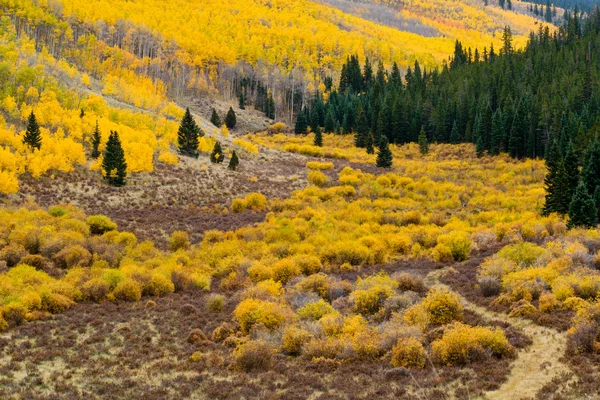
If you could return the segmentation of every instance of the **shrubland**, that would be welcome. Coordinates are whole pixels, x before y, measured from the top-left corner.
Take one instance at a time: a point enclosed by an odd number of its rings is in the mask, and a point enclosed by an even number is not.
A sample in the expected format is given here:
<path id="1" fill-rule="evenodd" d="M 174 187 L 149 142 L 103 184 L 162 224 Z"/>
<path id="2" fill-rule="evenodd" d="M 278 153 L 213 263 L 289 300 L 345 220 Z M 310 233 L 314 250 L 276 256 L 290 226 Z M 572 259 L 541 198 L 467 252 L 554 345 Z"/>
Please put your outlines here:
<path id="1" fill-rule="evenodd" d="M 269 199 L 257 192 L 235 202 L 233 206 L 268 211 L 263 222 L 228 232 L 208 231 L 201 243 L 191 245 L 185 232 L 174 232 L 169 242 L 170 252 L 159 251 L 149 242 L 138 242 L 134 234 L 122 232 L 105 216 L 86 216 L 74 207 L 54 207 L 46 211 L 35 209 L 4 210 L 0 217 L 5 221 L 0 244 L 0 258 L 8 270 L 1 275 L 1 308 L 7 327 L 69 308 L 79 301 L 136 301 L 145 296 L 159 296 L 178 291 L 210 289 L 238 294 L 231 319 L 244 339 L 230 339 L 227 343 L 241 345 L 235 353 L 242 370 L 269 365 L 269 359 L 255 360 L 257 349 L 266 349 L 265 339 L 271 352 L 279 351 L 308 359 L 376 360 L 388 354 L 390 364 L 420 368 L 428 357 L 441 364 L 465 364 L 490 354 L 500 358 L 513 353 L 502 330 L 469 325 L 458 295 L 441 287 L 426 288 L 420 276 L 379 271 L 378 265 L 401 260 L 435 263 L 460 262 L 470 257 L 473 252 L 507 246 L 497 255 L 500 267 L 490 268 L 490 276 L 500 281 L 504 289 L 521 295 L 530 278 L 509 275 L 521 273 L 550 251 L 527 241 L 553 240 L 557 243 L 571 240 L 562 219 L 554 215 L 541 217 L 538 210 L 544 194 L 541 184 L 545 164 L 536 160 L 517 161 L 506 156 L 478 157 L 472 145 L 432 145 L 429 154 L 422 156 L 416 144 L 392 148 L 396 155 L 393 172 L 373 174 L 346 166 L 337 173 L 324 163 L 310 163 L 313 173 L 327 174 L 328 180 L 292 193 L 289 199 Z M 563 273 L 559 278 L 585 301 L 595 297 L 594 285 L 577 286 Z M 212 296 L 207 311 L 216 313 L 223 309 L 223 299 Z M 351 159 L 363 156 L 349 146 L 339 148 Z M 214 333 L 216 338 L 227 341 L 231 328 Z M 424 339 L 441 328 L 444 333 L 435 342 Z M 568 253 L 586 259 L 579 247 L 569 247 Z M 545 307 L 552 307 L 553 300 L 545 296 Z M 459 352 L 465 347 L 471 349 L 466 356 Z M 564 301 L 564 294 L 556 295 L 556 301 Z M 533 274 L 530 282 L 537 283 L 537 275 Z M 555 268 L 563 268 L 559 257 Z"/>

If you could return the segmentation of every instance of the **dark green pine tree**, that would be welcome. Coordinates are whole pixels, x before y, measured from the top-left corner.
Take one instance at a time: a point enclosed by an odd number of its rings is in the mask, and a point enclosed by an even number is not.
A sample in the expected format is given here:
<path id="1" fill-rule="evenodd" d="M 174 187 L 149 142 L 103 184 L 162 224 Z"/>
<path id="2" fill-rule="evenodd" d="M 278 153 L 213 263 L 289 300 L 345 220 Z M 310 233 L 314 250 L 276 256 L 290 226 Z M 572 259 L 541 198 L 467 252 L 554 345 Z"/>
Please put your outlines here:
<path id="1" fill-rule="evenodd" d="M 335 132 L 336 126 L 335 120 L 333 114 L 332 107 L 329 107 L 329 108 L 326 115 L 324 125 L 324 131 L 327 133 L 333 133 Z"/>
<path id="2" fill-rule="evenodd" d="M 246 101 L 244 96 L 243 91 L 241 91 L 239 96 L 238 101 L 239 108 L 242 110 L 245 110 Z"/>
<path id="3" fill-rule="evenodd" d="M 305 109 L 302 109 L 298 114 L 296 120 L 294 131 L 295 134 L 306 134 L 308 126 L 308 122 L 306 118 L 306 114 Z"/>
<path id="4" fill-rule="evenodd" d="M 460 143 L 461 139 L 460 134 L 458 127 L 457 121 L 455 119 L 454 121 L 451 132 L 450 139 L 451 143 L 456 144 Z"/>
<path id="5" fill-rule="evenodd" d="M 127 165 L 124 154 L 124 153 L 117 131 L 111 131 L 103 155 L 102 166 L 104 173 L 105 180 L 111 185 L 116 186 L 124 186 L 126 183 L 127 169 Z"/>
<path id="6" fill-rule="evenodd" d="M 232 153 L 228 166 L 228 168 L 235 171 L 237 167 L 239 164 L 239 160 L 235 150 Z"/>
<path id="7" fill-rule="evenodd" d="M 567 174 L 564 166 L 564 162 L 560 162 L 557 170 L 554 187 L 554 195 L 553 200 L 555 212 L 564 215 L 568 213 L 570 205 L 572 200 L 572 196 L 568 187 L 569 182 L 569 178 Z"/>
<path id="8" fill-rule="evenodd" d="M 366 145 L 366 152 L 369 154 L 374 154 L 374 139 L 372 134 L 370 133 L 367 134 Z"/>
<path id="9" fill-rule="evenodd" d="M 475 119 L 475 122 L 473 128 L 473 138 L 476 144 L 476 151 L 478 156 L 482 155 L 486 149 L 485 137 L 485 133 L 483 127 L 483 119 L 480 113 L 478 113 Z"/>
<path id="10" fill-rule="evenodd" d="M 222 126 L 222 122 L 220 117 L 217 112 L 215 108 L 214 109 L 213 107 L 211 116 L 210 121 L 213 125 L 219 128 Z"/>
<path id="11" fill-rule="evenodd" d="M 85 112 L 83 108 L 81 109 L 80 110 L 80 118 L 83 118 L 85 116 Z"/>
<path id="12" fill-rule="evenodd" d="M 25 135 L 23 138 L 23 143 L 32 151 L 35 149 L 39 150 L 41 147 L 41 134 L 40 129 L 33 111 L 32 111 L 29 116 L 26 130 Z"/>
<path id="13" fill-rule="evenodd" d="M 578 185 L 580 180 L 579 165 L 578 158 L 571 143 L 569 143 L 567 148 L 567 152 L 563 160 L 564 168 L 566 175 L 566 185 L 565 189 L 570 203 L 570 200 L 573 196 Z"/>
<path id="14" fill-rule="evenodd" d="M 197 149 L 199 144 L 198 140 L 201 135 L 201 131 L 191 114 L 189 108 L 186 108 L 186 110 L 178 131 L 178 142 L 179 152 L 183 155 L 198 158 L 198 151 Z"/>
<path id="15" fill-rule="evenodd" d="M 419 147 L 421 154 L 426 155 L 429 151 L 429 145 L 426 133 L 424 127 L 422 127 L 419 135 L 418 140 Z"/>
<path id="16" fill-rule="evenodd" d="M 230 107 L 230 108 L 227 113 L 225 120 L 225 124 L 228 129 L 232 129 L 236 126 L 237 122 L 237 118 L 233 108 Z"/>
<path id="17" fill-rule="evenodd" d="M 359 107 L 357 115 L 357 129 L 355 139 L 355 146 L 361 148 L 365 148 L 367 144 L 367 138 L 370 133 L 370 127 L 361 103 L 359 103 Z"/>
<path id="18" fill-rule="evenodd" d="M 545 199 L 545 203 L 542 214 L 547 215 L 553 212 L 557 212 L 556 199 L 557 188 L 556 185 L 556 179 L 558 171 L 562 163 L 562 159 L 558 150 L 558 145 L 555 139 L 553 140 L 548 152 L 545 162 L 547 169 L 547 173 L 544 180 L 546 193 Z"/>
<path id="19" fill-rule="evenodd" d="M 502 114 L 502 111 L 499 107 L 494 113 L 492 117 L 491 136 L 492 143 L 491 144 L 491 149 L 490 153 L 493 155 L 497 155 L 505 150 L 503 145 L 504 141 L 504 118 Z"/>
<path id="20" fill-rule="evenodd" d="M 274 99 L 271 93 L 269 92 L 266 103 L 265 112 L 266 117 L 270 119 L 275 119 L 275 104 Z"/>
<path id="21" fill-rule="evenodd" d="M 569 229 L 579 227 L 593 228 L 597 226 L 598 222 L 598 213 L 596 205 L 592 197 L 589 193 L 584 183 L 582 181 L 578 186 L 569 207 L 568 215 L 569 219 L 567 226 Z"/>
<path id="22" fill-rule="evenodd" d="M 314 145 L 320 147 L 324 146 L 323 145 L 323 138 L 321 129 L 318 124 L 316 127 L 316 129 L 314 132 Z"/>
<path id="23" fill-rule="evenodd" d="M 392 168 L 393 155 L 389 147 L 388 139 L 384 136 L 381 137 L 376 162 L 377 167 L 384 168 Z"/>
<path id="24" fill-rule="evenodd" d="M 219 141 L 218 140 L 215 144 L 213 149 L 210 155 L 210 161 L 213 163 L 222 163 L 224 159 L 224 156 L 221 145 Z"/>
<path id="25" fill-rule="evenodd" d="M 97 159 L 100 155 L 99 147 L 101 143 L 101 134 L 100 134 L 98 121 L 96 121 L 96 124 L 94 132 L 92 136 L 92 148 L 91 157 Z"/>
<path id="26" fill-rule="evenodd" d="M 600 142 L 596 140 L 588 147 L 586 152 L 582 171 L 581 172 L 581 179 L 588 191 L 588 194 L 593 195 L 597 187 L 600 186 Z"/>

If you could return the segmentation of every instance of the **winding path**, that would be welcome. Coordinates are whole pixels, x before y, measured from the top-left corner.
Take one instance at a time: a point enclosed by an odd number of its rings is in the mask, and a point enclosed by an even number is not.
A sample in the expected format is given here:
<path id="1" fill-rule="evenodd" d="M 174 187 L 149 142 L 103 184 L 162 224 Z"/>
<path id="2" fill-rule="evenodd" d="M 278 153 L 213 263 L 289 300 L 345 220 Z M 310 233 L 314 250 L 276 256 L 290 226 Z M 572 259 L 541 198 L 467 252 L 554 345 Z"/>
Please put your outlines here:
<path id="1" fill-rule="evenodd" d="M 529 347 L 519 352 L 507 380 L 497 390 L 486 393 L 486 398 L 490 400 L 513 400 L 525 398 L 534 398 L 540 389 L 556 377 L 566 372 L 570 372 L 569 368 L 559 361 L 566 349 L 566 333 L 561 333 L 553 329 L 539 326 L 527 319 L 516 317 L 509 317 L 505 314 L 490 311 L 471 302 L 460 295 L 463 307 L 492 320 L 499 320 L 521 329 L 533 342 Z M 448 267 L 433 271 L 426 276 L 425 283 L 429 286 L 436 285 L 451 288 L 441 283 L 440 278 L 449 271 L 451 267 Z"/>

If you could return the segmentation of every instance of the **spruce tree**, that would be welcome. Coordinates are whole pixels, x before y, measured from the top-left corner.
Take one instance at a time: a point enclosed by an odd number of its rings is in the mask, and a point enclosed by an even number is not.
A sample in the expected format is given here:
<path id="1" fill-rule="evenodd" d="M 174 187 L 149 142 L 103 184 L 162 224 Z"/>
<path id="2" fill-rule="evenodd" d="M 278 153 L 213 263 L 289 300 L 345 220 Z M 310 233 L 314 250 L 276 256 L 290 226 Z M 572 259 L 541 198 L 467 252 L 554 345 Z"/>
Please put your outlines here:
<path id="1" fill-rule="evenodd" d="M 421 154 L 426 155 L 429 151 L 429 145 L 426 133 L 424 127 L 422 127 L 418 138 L 418 141 Z"/>
<path id="2" fill-rule="evenodd" d="M 220 117 L 217 112 L 215 108 L 214 109 L 213 107 L 211 116 L 210 121 L 213 125 L 219 128 L 222 126 L 222 122 Z"/>
<path id="3" fill-rule="evenodd" d="M 98 121 L 96 121 L 96 124 L 94 132 L 92 136 L 92 148 L 91 157 L 97 159 L 100 155 L 99 147 L 101 143 L 101 134 L 100 134 Z"/>
<path id="4" fill-rule="evenodd" d="M 547 155 L 546 161 L 547 173 L 544 180 L 546 193 L 544 209 L 542 213 L 546 215 L 557 211 L 556 203 L 555 200 L 557 191 L 556 182 L 557 173 L 562 163 L 556 140 L 553 140 Z"/>
<path id="5" fill-rule="evenodd" d="M 274 99 L 271 93 L 269 93 L 267 98 L 265 112 L 266 117 L 270 119 L 275 119 L 275 104 Z"/>
<path id="6" fill-rule="evenodd" d="M 455 120 L 452 127 L 450 138 L 451 143 L 456 144 L 460 143 L 461 139 L 460 134 L 457 123 L 457 121 Z"/>
<path id="7" fill-rule="evenodd" d="M 83 108 L 81 109 L 80 110 L 80 118 L 83 118 L 85 116 L 85 112 Z"/>
<path id="8" fill-rule="evenodd" d="M 198 158 L 198 149 L 199 141 L 198 140 L 202 133 L 191 114 L 189 108 L 186 108 L 186 110 L 178 131 L 178 142 L 179 152 L 183 155 Z"/>
<path id="9" fill-rule="evenodd" d="M 102 165 L 105 179 L 110 185 L 117 186 L 124 186 L 126 183 L 127 169 L 127 165 L 124 154 L 124 153 L 117 131 L 111 131 L 103 156 Z"/>
<path id="10" fill-rule="evenodd" d="M 376 163 L 377 167 L 384 168 L 391 168 L 392 164 L 393 156 L 391 150 L 390 150 L 388 141 L 386 137 L 382 136 L 380 140 L 379 150 L 377 156 Z"/>
<path id="11" fill-rule="evenodd" d="M 228 168 L 235 171 L 237 167 L 239 164 L 239 160 L 235 150 L 232 153 L 228 166 Z"/>
<path id="12" fill-rule="evenodd" d="M 567 227 L 570 229 L 576 227 L 580 227 L 593 228 L 597 226 L 598 220 L 598 214 L 595 202 L 588 192 L 587 188 L 582 181 L 578 186 L 569 207 L 569 213 L 568 211 L 569 220 Z"/>
<path id="13" fill-rule="evenodd" d="M 563 161 L 565 173 L 566 173 L 566 195 L 569 199 L 569 203 L 579 183 L 580 179 L 578 158 L 571 143 L 569 143 L 566 154 Z"/>
<path id="14" fill-rule="evenodd" d="M 586 152 L 583 167 L 581 174 L 581 179 L 587 189 L 589 194 L 593 195 L 597 187 L 600 186 L 600 142 L 596 140 L 588 148 Z"/>
<path id="15" fill-rule="evenodd" d="M 308 126 L 308 123 L 306 119 L 306 114 L 304 110 L 305 109 L 302 109 L 297 116 L 294 131 L 295 134 L 306 134 Z"/>
<path id="16" fill-rule="evenodd" d="M 210 161 L 213 163 L 222 163 L 224 159 L 224 157 L 221 145 L 219 141 L 218 140 L 215 144 L 213 149 L 210 155 Z"/>
<path id="17" fill-rule="evenodd" d="M 554 207 L 554 211 L 562 215 L 568 214 L 569 210 L 570 204 L 572 200 L 572 196 L 568 187 L 569 182 L 569 178 L 567 174 L 564 166 L 564 162 L 560 162 L 557 171 L 554 186 L 554 195 L 553 199 Z"/>
<path id="18" fill-rule="evenodd" d="M 322 132 L 319 126 L 317 124 L 314 134 L 314 145 L 320 147 L 324 146 L 323 145 L 323 141 Z"/>
<path id="19" fill-rule="evenodd" d="M 370 129 L 365 113 L 363 109 L 362 104 L 359 104 L 358 114 L 357 129 L 355 140 L 356 147 L 362 148 L 366 147 L 367 137 L 369 135 Z"/>
<path id="20" fill-rule="evenodd" d="M 246 109 L 245 108 L 245 103 L 246 105 L 245 98 L 243 92 L 240 92 L 239 99 L 238 97 L 239 103 L 239 108 L 242 110 Z"/>
<path id="21" fill-rule="evenodd" d="M 335 122 L 333 114 L 332 107 L 329 107 L 328 111 L 326 115 L 324 125 L 324 129 L 326 133 L 334 133 L 335 131 Z"/>
<path id="22" fill-rule="evenodd" d="M 374 139 L 372 134 L 370 132 L 367 136 L 366 143 L 366 152 L 369 154 L 374 154 Z"/>
<path id="23" fill-rule="evenodd" d="M 40 129 L 33 111 L 32 111 L 29 116 L 25 135 L 23 139 L 23 143 L 32 151 L 35 149 L 39 150 L 41 147 L 41 134 Z"/>
<path id="24" fill-rule="evenodd" d="M 227 113 L 225 120 L 225 125 L 226 125 L 228 129 L 232 129 L 236 126 L 237 122 L 236 114 L 235 113 L 231 106 Z"/>

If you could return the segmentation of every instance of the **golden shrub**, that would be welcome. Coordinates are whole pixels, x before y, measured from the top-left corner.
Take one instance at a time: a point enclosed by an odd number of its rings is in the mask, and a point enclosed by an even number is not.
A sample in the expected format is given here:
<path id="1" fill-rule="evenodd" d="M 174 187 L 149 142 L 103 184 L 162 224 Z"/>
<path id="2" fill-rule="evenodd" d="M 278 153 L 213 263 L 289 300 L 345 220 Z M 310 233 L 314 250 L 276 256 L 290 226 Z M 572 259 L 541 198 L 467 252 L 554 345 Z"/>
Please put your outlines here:
<path id="1" fill-rule="evenodd" d="M 335 165 L 331 162 L 330 162 L 309 161 L 306 165 L 307 168 L 313 170 L 333 170 L 334 166 Z"/>
<path id="2" fill-rule="evenodd" d="M 262 324 L 268 329 L 273 330 L 278 328 L 283 325 L 286 321 L 290 312 L 278 303 L 253 299 L 246 299 L 239 303 L 234 311 L 234 315 L 239 323 L 243 332 L 247 334 L 255 324 Z"/>
<path id="3" fill-rule="evenodd" d="M 263 194 L 259 193 L 250 193 L 245 197 L 246 207 L 253 210 L 260 211 L 266 209 L 267 204 L 267 200 L 265 196 Z"/>
<path id="4" fill-rule="evenodd" d="M 271 267 L 273 274 L 273 279 L 282 283 L 283 284 L 287 283 L 289 280 L 301 274 L 301 270 L 295 262 L 294 259 L 287 258 L 278 261 L 274 263 Z"/>
<path id="5" fill-rule="evenodd" d="M 261 340 L 253 340 L 245 343 L 236 348 L 233 354 L 236 367 L 243 371 L 262 370 L 268 369 L 270 367 L 272 360 L 273 346 L 268 342 Z"/>
<path id="6" fill-rule="evenodd" d="M 223 308 L 225 303 L 225 296 L 218 294 L 213 294 L 208 297 L 207 302 L 207 309 L 212 312 L 216 313 L 220 312 Z"/>
<path id="7" fill-rule="evenodd" d="M 282 346 L 284 351 L 289 354 L 296 356 L 302 354 L 302 348 L 306 342 L 310 340 L 312 336 L 309 331 L 295 326 L 288 326 L 284 331 L 282 337 Z"/>
<path id="8" fill-rule="evenodd" d="M 141 285 L 137 282 L 131 279 L 127 279 L 120 282 L 114 290 L 113 292 L 114 296 L 117 300 L 128 301 L 132 302 L 140 300 L 142 295 L 142 290 Z"/>
<path id="9" fill-rule="evenodd" d="M 438 325 L 443 325 L 455 321 L 461 321 L 463 316 L 463 308 L 457 294 L 443 287 L 434 287 L 429 292 L 421 304 L 426 311 L 429 324 Z"/>
<path id="10" fill-rule="evenodd" d="M 303 319 L 315 320 L 319 320 L 326 315 L 338 313 L 329 303 L 322 299 L 315 302 L 309 303 L 300 308 L 296 311 L 298 316 Z"/>
<path id="11" fill-rule="evenodd" d="M 180 249 L 185 250 L 189 249 L 190 245 L 189 236 L 188 232 L 184 231 L 174 231 L 171 235 L 168 242 L 169 250 L 173 252 L 180 250 Z"/>
<path id="12" fill-rule="evenodd" d="M 469 256 L 471 251 L 472 246 L 472 242 L 470 238 L 468 233 L 460 231 L 454 231 L 447 234 L 441 235 L 438 238 L 438 244 L 444 245 L 449 248 L 453 258 L 456 261 L 462 261 L 466 260 Z"/>
<path id="13" fill-rule="evenodd" d="M 310 183 L 318 187 L 320 187 L 325 186 L 328 182 L 329 184 L 329 177 L 323 173 L 319 171 L 313 171 L 308 174 L 307 178 Z"/>
<path id="14" fill-rule="evenodd" d="M 392 349 L 392 353 L 391 364 L 395 367 L 403 367 L 408 368 L 410 367 L 423 368 L 426 360 L 424 347 L 419 341 L 413 338 L 400 338 Z"/>
<path id="15" fill-rule="evenodd" d="M 432 344 L 432 353 L 434 358 L 447 365 L 457 365 L 466 364 L 486 357 L 488 353 L 498 357 L 510 354 L 513 350 L 502 330 L 497 328 L 493 330 L 485 327 L 471 327 L 459 322 L 455 322 L 444 334 L 441 339 L 435 340 Z"/>
<path id="16" fill-rule="evenodd" d="M 365 289 L 361 289 L 353 291 L 350 296 L 354 311 L 363 314 L 373 314 L 379 311 L 383 305 L 385 299 L 395 294 L 394 290 L 388 286 L 382 285 L 378 285 Z"/>
<path id="17" fill-rule="evenodd" d="M 117 228 L 117 225 L 111 220 L 107 217 L 103 215 L 95 215 L 89 216 L 86 220 L 86 222 L 90 228 L 90 233 L 100 235 L 106 232 L 114 230 Z"/>
<path id="18" fill-rule="evenodd" d="M 246 208 L 246 200 L 237 198 L 232 200 L 231 210 L 236 213 L 240 213 L 244 211 Z"/>
<path id="19" fill-rule="evenodd" d="M 84 297 L 85 298 L 95 302 L 99 302 L 105 299 L 107 294 L 110 292 L 110 287 L 109 283 L 104 280 L 100 278 L 94 278 L 84 283 L 81 290 Z"/>
<path id="20" fill-rule="evenodd" d="M 539 299 L 539 311 L 542 312 L 550 312 L 554 310 L 560 306 L 559 302 L 556 295 L 552 293 L 547 293 L 542 295 L 541 295 Z"/>
<path id="21" fill-rule="evenodd" d="M 321 339 L 317 338 L 313 338 L 304 344 L 303 349 L 304 356 L 312 360 L 317 358 L 334 359 L 338 357 L 342 352 L 344 347 L 343 343 L 340 339 L 336 338 L 329 338 Z"/>

